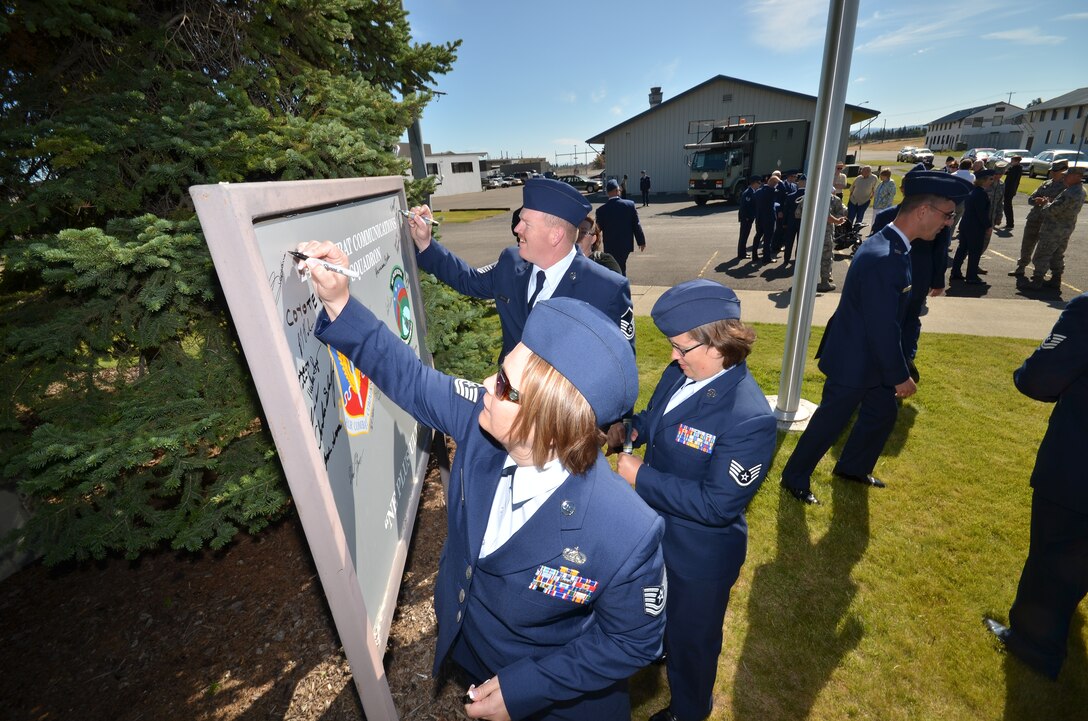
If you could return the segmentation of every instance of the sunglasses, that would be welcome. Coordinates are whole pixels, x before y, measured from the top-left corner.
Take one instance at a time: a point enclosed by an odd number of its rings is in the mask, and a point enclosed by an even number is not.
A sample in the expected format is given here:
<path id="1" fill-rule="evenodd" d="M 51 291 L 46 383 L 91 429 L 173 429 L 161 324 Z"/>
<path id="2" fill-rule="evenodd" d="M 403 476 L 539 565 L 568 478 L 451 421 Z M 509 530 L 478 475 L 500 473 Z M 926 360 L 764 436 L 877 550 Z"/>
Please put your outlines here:
<path id="1" fill-rule="evenodd" d="M 495 385 L 495 395 L 498 400 L 507 400 L 516 404 L 520 404 L 520 393 L 517 389 L 513 388 L 502 366 L 500 365 L 496 376 Z"/>

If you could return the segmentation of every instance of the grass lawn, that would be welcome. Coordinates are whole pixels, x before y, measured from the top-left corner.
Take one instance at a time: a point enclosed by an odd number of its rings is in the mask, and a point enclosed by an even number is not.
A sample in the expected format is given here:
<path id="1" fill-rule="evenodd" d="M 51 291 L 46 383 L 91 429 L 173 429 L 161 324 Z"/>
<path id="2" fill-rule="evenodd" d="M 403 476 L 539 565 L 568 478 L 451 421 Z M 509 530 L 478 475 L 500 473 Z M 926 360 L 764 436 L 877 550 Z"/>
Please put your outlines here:
<path id="1" fill-rule="evenodd" d="M 1066 665 L 1059 683 L 1047 682 L 1001 652 L 982 624 L 984 614 L 1006 621 L 1028 545 L 1030 489 L 1027 482 L 1051 407 L 1019 395 L 1012 383 L 1012 371 L 1035 349 L 1032 341 L 923 333 L 918 364 L 922 379 L 918 394 L 902 404 L 897 425 L 874 474 L 888 482 L 887 489 L 870 489 L 831 480 L 831 471 L 842 442 L 830 451 L 813 475 L 813 491 L 824 505 L 808 508 L 779 491 L 780 472 L 799 435 L 782 433 L 772 466 L 747 515 L 750 529 L 748 557 L 733 591 L 725 624 L 713 719 L 768 721 L 867 719 L 967 721 L 1088 718 L 1088 629 L 1084 604 L 1075 619 Z M 669 357 L 669 345 L 646 316 L 637 319 L 641 390 L 637 411 L 645 406 Z M 756 325 L 759 339 L 748 365 L 766 394 L 777 393 L 785 326 Z M 664 666 L 652 666 L 632 680 L 634 719 L 644 719 L 669 702 Z M 814 330 L 802 397 L 818 401 L 823 379 L 811 358 L 822 330 Z"/>

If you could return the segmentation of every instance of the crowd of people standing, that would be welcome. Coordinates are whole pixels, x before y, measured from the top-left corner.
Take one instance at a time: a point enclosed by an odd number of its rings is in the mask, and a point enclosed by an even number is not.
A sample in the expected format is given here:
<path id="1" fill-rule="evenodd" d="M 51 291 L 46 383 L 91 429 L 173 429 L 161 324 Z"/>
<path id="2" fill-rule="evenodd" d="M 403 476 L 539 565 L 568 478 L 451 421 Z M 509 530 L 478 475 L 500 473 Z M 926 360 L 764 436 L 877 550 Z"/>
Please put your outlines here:
<path id="1" fill-rule="evenodd" d="M 627 678 L 656 658 L 666 665 L 671 700 L 651 721 L 695 721 L 710 716 L 728 598 L 745 560 L 748 530 L 745 509 L 771 469 L 777 438 L 775 418 L 745 363 L 757 336 L 741 319 L 741 303 L 734 291 L 711 279 L 684 281 L 664 293 L 650 311 L 654 323 L 673 348 L 646 408 L 636 409 L 638 379 L 627 256 L 647 243 L 635 206 L 617 180 L 608 183 L 608 198 L 596 211 L 581 193 L 558 181 L 537 178 L 526 183 L 514 230 L 518 242 L 487 267 L 473 268 L 432 238 L 428 206 L 412 207 L 408 223 L 420 266 L 462 293 L 495 300 L 504 335 L 496 372 L 479 383 L 450 378 L 427 367 L 348 292 L 346 277 L 314 267 L 311 280 L 324 309 L 314 333 L 352 359 L 392 400 L 424 423 L 456 438 L 458 449 L 446 496 L 448 533 L 434 596 L 438 627 L 434 673 L 449 664 L 467 685 L 465 712 L 470 718 L 509 719 L 630 718 Z M 957 204 L 964 203 L 960 242 L 969 272 L 977 271 L 977 228 L 994 226 L 992 174 L 977 172 L 973 182 L 952 173 L 916 169 L 904 175 L 899 206 L 890 174 L 864 169 L 845 205 L 836 179 L 827 226 L 858 226 L 872 201 L 876 231 L 858 247 L 845 277 L 839 303 L 818 351 L 819 367 L 826 377 L 821 404 L 780 473 L 782 490 L 805 505 L 819 504 L 810 484 L 817 463 L 858 412 L 833 474 L 842 481 L 883 489 L 873 470 L 896 420 L 899 403 L 917 390 L 917 327 L 904 322 L 942 275 Z M 1072 614 L 1088 583 L 1053 576 L 1054 562 L 1067 556 L 1070 527 L 1085 547 L 1083 492 L 1072 502 L 1033 477 L 1041 518 L 1032 520 L 1033 545 L 1009 627 L 992 620 L 991 629 L 1014 654 L 1054 677 L 1062 664 L 1056 641 L 1065 628 L 1054 615 Z M 1071 309 L 1036 355 L 1064 346 L 1025 365 L 1023 392 L 1060 403 L 1051 426 L 1057 437 L 1083 439 L 1088 399 L 1088 328 L 1081 317 L 1088 299 Z M 740 211 L 739 255 L 747 255 L 747 234 L 756 228 L 756 249 L 768 263 L 781 251 L 789 263 L 804 197 L 804 174 L 790 171 L 752 178 Z M 1032 204 L 1045 212 L 1041 232 L 1063 219 L 1061 198 L 1084 193 L 1065 174 L 1055 200 Z M 348 259 L 335 244 L 308 242 L 298 248 L 310 257 L 343 266 Z M 1062 362 L 1067 382 L 1049 383 L 1044 368 Z M 1048 539 L 1048 549 L 1034 550 L 1036 533 Z M 1052 519 L 1055 504 L 1063 508 L 1058 532 Z M 618 457 L 613 472 L 601 449 Z"/>

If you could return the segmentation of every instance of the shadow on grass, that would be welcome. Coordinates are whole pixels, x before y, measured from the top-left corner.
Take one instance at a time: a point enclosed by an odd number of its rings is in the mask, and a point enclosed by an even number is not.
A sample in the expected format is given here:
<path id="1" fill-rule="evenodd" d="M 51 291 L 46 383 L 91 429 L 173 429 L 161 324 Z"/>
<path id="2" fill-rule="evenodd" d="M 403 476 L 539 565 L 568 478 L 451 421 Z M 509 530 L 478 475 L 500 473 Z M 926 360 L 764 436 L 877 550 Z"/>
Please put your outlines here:
<path id="1" fill-rule="evenodd" d="M 869 541 L 868 494 L 840 483 L 831 484 L 831 503 L 813 510 L 782 493 L 779 500 L 776 557 L 754 571 L 748 611 L 749 627 L 734 677 L 734 706 L 732 718 L 742 721 L 757 721 L 769 718 L 806 719 L 815 701 L 842 659 L 862 641 L 863 625 L 848 611 L 858 590 L 850 572 L 861 559 Z M 831 512 L 829 531 L 816 542 L 811 541 L 807 513 Z"/>
<path id="2" fill-rule="evenodd" d="M 1004 666 L 1006 681 L 1006 700 L 1003 721 L 1034 721 L 1041 719 L 1060 721 L 1071 721 L 1084 718 L 1085 703 L 1088 698 L 1088 652 L 1083 641 L 1083 629 L 1086 622 L 1084 611 L 1075 614 L 1070 631 L 1070 643 L 1067 657 L 1058 681 L 1052 682 L 1035 673 L 1010 654 L 1006 655 Z"/>

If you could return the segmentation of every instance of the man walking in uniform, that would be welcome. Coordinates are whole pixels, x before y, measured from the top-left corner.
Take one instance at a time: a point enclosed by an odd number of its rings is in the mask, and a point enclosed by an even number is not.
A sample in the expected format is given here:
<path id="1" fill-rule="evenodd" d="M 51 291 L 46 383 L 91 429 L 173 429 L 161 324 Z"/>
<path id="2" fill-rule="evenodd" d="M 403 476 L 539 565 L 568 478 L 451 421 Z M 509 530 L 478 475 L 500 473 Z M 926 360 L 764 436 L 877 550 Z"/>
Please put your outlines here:
<path id="1" fill-rule="evenodd" d="M 649 205 L 649 195 L 651 187 L 651 181 L 650 176 L 643 169 L 640 173 L 640 190 L 642 198 L 642 206 L 645 207 Z"/>
<path id="2" fill-rule="evenodd" d="M 1003 200 L 1004 230 L 1012 230 L 1014 226 L 1014 214 L 1012 201 L 1016 196 L 1023 172 L 1022 157 L 1018 155 L 1013 155 L 1005 173 L 1005 183 Z"/>
<path id="3" fill-rule="evenodd" d="M 909 397 L 917 390 L 902 353 L 900 324 L 911 285 L 909 252 L 911 238 L 933 239 L 953 219 L 956 201 L 968 195 L 970 184 L 940 171 L 910 172 L 903 180 L 904 199 L 894 221 L 877 234 L 869 237 L 858 249 L 847 274 L 837 310 L 829 322 L 819 352 L 819 367 L 826 377 L 821 401 L 782 472 L 782 489 L 806 505 L 819 503 L 811 490 L 811 474 L 858 409 L 858 416 L 833 473 L 842 479 L 878 488 L 886 485 L 871 474 L 896 421 L 897 399 Z"/>
<path id="4" fill-rule="evenodd" d="M 432 242 L 430 226 L 421 222 L 410 224 L 418 266 L 464 295 L 494 300 L 502 329 L 502 348 L 500 362 L 519 342 L 532 307 L 539 301 L 552 297 L 572 297 L 589 303 L 613 319 L 634 348 L 634 321 L 629 282 L 582 254 L 576 246 L 577 228 L 593 208 L 582 194 L 566 183 L 551 179 L 535 178 L 527 181 L 523 189 L 523 205 L 514 231 L 519 240 L 517 246 L 504 249 L 495 263 L 478 269 L 471 267 L 438 242 Z M 430 217 L 430 208 L 422 206 L 423 217 Z"/>
<path id="5" fill-rule="evenodd" d="M 646 239 L 633 201 L 621 199 L 619 185 L 614 179 L 610 179 L 606 185 L 608 200 L 597 211 L 596 220 L 603 234 L 604 251 L 614 257 L 620 266 L 622 274 L 626 276 L 627 260 L 637 242 L 640 253 L 644 251 L 646 246 Z"/>
<path id="6" fill-rule="evenodd" d="M 1037 400 L 1056 404 L 1040 447 L 1031 479 L 1032 493 L 1029 548 L 1007 626 L 987 617 L 984 622 L 1011 654 L 1049 679 L 1057 679 L 1065 659 L 1070 623 L 1079 603 L 1088 593 L 1088 470 L 1088 363 L 1088 293 L 1083 293 L 1068 303 L 1048 337 L 1012 376 L 1019 392 Z"/>
<path id="7" fill-rule="evenodd" d="M 954 258 L 950 280 L 962 281 L 968 284 L 984 284 L 980 277 L 979 261 L 984 247 L 992 232 L 992 218 L 988 193 L 994 177 L 994 171 L 984 169 L 975 174 L 975 185 L 964 205 L 964 211 L 959 228 L 959 242 Z M 967 261 L 966 279 L 962 272 L 963 262 L 966 257 Z"/>

